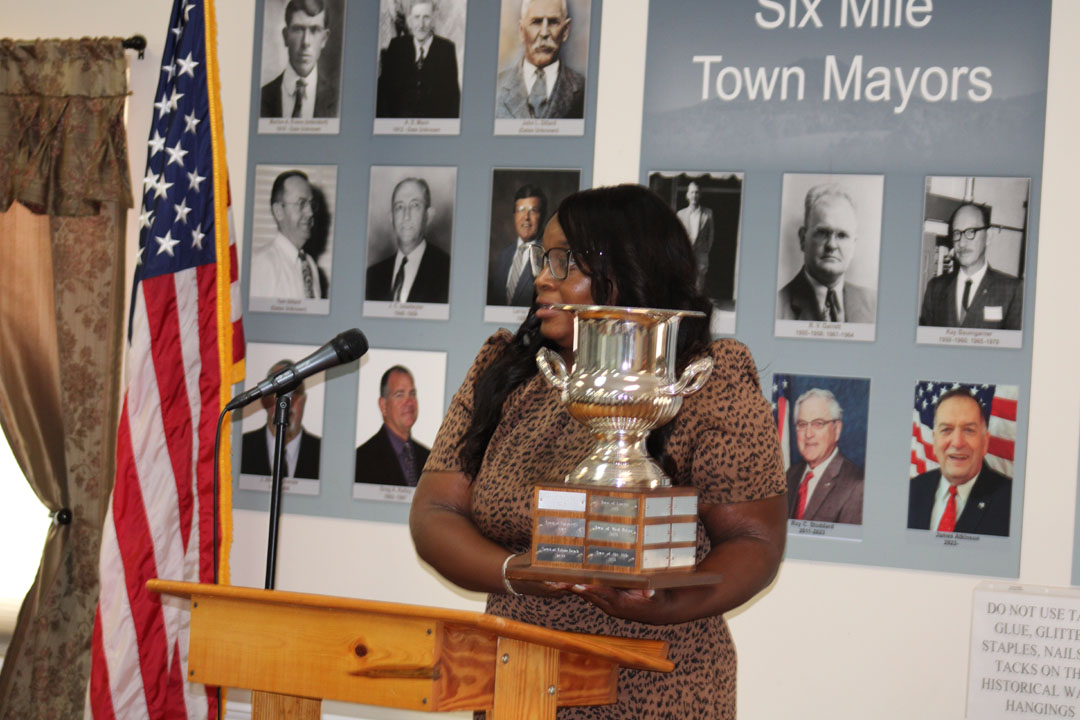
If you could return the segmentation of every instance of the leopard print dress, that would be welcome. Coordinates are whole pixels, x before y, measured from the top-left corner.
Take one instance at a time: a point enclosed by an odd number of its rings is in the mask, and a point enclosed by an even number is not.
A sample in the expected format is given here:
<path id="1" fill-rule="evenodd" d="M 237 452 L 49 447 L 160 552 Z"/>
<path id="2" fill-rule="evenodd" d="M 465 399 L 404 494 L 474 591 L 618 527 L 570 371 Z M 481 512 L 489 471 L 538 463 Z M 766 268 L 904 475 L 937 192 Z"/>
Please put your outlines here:
<path id="1" fill-rule="evenodd" d="M 486 612 L 553 629 L 667 641 L 675 670 L 668 674 L 629 670 L 620 671 L 617 705 L 560 708 L 558 719 L 623 718 L 637 720 L 735 718 L 736 653 L 724 618 L 708 617 L 677 625 L 655 626 L 612 617 L 575 595 L 552 598 L 491 594 Z M 748 501 L 783 494 L 787 488 L 776 433 L 769 405 L 761 393 L 756 368 L 746 347 L 731 339 L 714 341 L 709 348 L 716 367 L 700 392 L 685 398 L 666 447 L 675 465 L 673 484 L 697 486 L 702 504 Z M 512 392 L 503 404 L 501 420 L 491 439 L 480 470 L 472 485 L 472 519 L 481 532 L 513 553 L 530 549 L 532 486 L 537 483 L 558 482 L 587 455 L 594 442 L 587 429 L 572 419 L 559 400 L 559 393 L 538 374 Z M 502 330 L 487 341 L 451 403 L 424 468 L 429 471 L 460 471 L 459 447 L 472 414 L 474 382 L 511 340 L 510 333 Z M 698 522 L 699 560 L 708 550 L 708 540 Z"/>

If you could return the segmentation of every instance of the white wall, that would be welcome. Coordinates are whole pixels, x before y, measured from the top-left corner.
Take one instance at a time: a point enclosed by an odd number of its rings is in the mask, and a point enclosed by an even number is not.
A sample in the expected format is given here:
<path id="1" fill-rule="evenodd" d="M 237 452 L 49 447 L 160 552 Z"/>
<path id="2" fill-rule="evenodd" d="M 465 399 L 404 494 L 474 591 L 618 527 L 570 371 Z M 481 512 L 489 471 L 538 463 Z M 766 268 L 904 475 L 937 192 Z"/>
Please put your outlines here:
<path id="1" fill-rule="evenodd" d="M 953 720 L 964 716 L 972 591 L 982 578 L 800 561 L 789 561 L 770 590 L 730 617 L 740 654 L 739 703 L 743 718 L 910 719 Z M 1080 48 L 1070 41 L 1080 35 L 1080 3 L 1058 0 L 1053 7 L 1048 112 L 1040 226 L 1030 423 L 1020 582 L 1064 586 L 1070 583 L 1080 421 L 1080 391 L 1075 370 L 1080 344 L 1074 306 L 1073 273 L 1080 261 L 1074 218 L 1075 168 L 1080 166 L 1080 105 L 1072 75 L 1080 64 Z M 417 562 L 405 526 L 286 515 L 282 523 L 277 587 L 479 610 L 482 599 L 450 588 Z M 603 18 L 595 175 L 597 184 L 637 180 L 643 70 L 647 0 L 610 0 Z M 153 49 L 160 45 L 169 9 L 166 0 L 102 0 L 97 3 L 43 0 L 32 3 L 0 0 L 5 37 L 146 34 Z M 251 69 L 253 0 L 218 0 L 219 39 L 227 149 L 237 209 L 243 207 Z M 263 585 L 266 514 L 237 511 L 232 559 L 235 584 Z M 136 186 L 144 165 L 150 103 L 159 64 L 150 52 L 145 61 L 133 61 L 129 139 Z M 416 715 L 332 704 L 327 712 L 371 718 L 404 718 Z"/>

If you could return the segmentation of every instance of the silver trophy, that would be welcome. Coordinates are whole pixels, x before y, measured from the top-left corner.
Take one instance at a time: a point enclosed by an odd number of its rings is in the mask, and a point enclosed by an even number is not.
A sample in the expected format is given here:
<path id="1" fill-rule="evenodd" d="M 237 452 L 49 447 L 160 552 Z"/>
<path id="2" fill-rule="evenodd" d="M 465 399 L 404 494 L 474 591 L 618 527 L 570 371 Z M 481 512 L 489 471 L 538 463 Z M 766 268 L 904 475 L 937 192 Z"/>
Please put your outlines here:
<path id="1" fill-rule="evenodd" d="M 583 305 L 557 305 L 551 307 L 575 314 L 575 360 L 569 372 L 560 354 L 547 348 L 537 353 L 537 365 L 548 382 L 561 391 L 561 400 L 573 417 L 594 432 L 597 442 L 591 453 L 568 474 L 561 485 L 537 485 L 535 491 L 531 565 L 509 575 L 529 579 L 582 581 L 632 587 L 641 586 L 657 587 L 718 582 L 718 574 L 688 575 L 696 561 L 697 493 L 693 487 L 675 487 L 657 463 L 648 456 L 645 443 L 649 432 L 671 420 L 681 407 L 683 397 L 703 387 L 714 365 L 709 356 L 692 362 L 677 376 L 677 339 L 680 320 L 685 317 L 704 317 L 704 312 Z"/>
<path id="2" fill-rule="evenodd" d="M 561 356 L 551 349 L 542 349 L 537 355 L 537 363 L 546 380 L 561 391 L 561 399 L 573 418 L 586 425 L 597 436 L 597 446 L 565 479 L 566 483 L 652 489 L 671 486 L 670 480 L 646 452 L 645 443 L 650 431 L 670 421 L 681 407 L 683 397 L 699 390 L 707 380 L 714 364 L 711 358 L 701 358 L 688 365 L 676 380 L 677 328 L 682 317 L 705 317 L 702 312 L 578 305 L 560 305 L 553 308 L 575 313 L 575 358 L 573 372 L 568 372 Z"/>

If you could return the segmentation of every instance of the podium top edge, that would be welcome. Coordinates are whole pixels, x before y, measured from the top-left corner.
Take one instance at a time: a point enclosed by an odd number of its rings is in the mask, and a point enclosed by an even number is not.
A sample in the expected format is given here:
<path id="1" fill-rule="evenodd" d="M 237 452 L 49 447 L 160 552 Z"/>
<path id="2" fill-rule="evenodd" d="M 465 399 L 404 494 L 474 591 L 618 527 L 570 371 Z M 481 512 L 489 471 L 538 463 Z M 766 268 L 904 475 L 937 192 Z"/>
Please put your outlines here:
<path id="1" fill-rule="evenodd" d="M 662 672 L 671 672 L 675 665 L 667 658 L 668 644 L 662 641 L 591 635 L 553 630 L 485 613 L 434 607 L 277 590 L 152 579 L 145 586 L 152 592 L 189 599 L 210 598 L 270 605 L 293 606 L 400 617 L 427 619 L 458 625 L 495 635 L 537 644 L 569 652 L 597 657 L 629 668 Z"/>

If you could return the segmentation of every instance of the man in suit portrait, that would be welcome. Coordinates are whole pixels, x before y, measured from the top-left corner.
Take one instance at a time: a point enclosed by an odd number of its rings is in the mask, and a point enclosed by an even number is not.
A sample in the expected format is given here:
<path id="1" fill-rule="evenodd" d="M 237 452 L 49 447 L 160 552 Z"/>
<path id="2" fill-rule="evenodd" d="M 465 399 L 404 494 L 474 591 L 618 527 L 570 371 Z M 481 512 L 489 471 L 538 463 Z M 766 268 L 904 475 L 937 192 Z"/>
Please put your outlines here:
<path id="1" fill-rule="evenodd" d="M 285 432 L 285 464 L 282 468 L 282 477 L 318 479 L 321 438 L 306 431 L 302 425 L 303 415 L 307 397 L 303 382 L 293 392 L 288 421 Z M 266 395 L 259 400 L 267 415 L 266 424 L 258 429 L 242 435 L 241 473 L 250 475 L 271 476 L 272 464 L 277 429 L 273 421 L 276 403 L 274 395 Z M 291 360 L 280 360 L 271 367 L 266 377 L 271 377 L 292 364 Z"/>
<path id="2" fill-rule="evenodd" d="M 569 37 L 571 20 L 568 14 L 566 0 L 522 0 L 519 21 L 519 36 L 523 49 L 523 58 L 499 72 L 497 84 L 496 118 L 583 118 L 585 81 L 582 75 L 569 67 L 561 59 L 561 49 Z"/>
<path id="3" fill-rule="evenodd" d="M 285 24 L 282 35 L 288 54 L 288 62 L 283 72 L 261 88 L 260 118 L 330 118 L 338 116 L 338 90 L 319 70 L 319 61 L 330 31 L 327 26 L 324 0 L 289 0 L 285 10 Z"/>
<path id="4" fill-rule="evenodd" d="M 305 245 L 311 237 L 319 204 L 307 175 L 300 170 L 289 170 L 279 174 L 272 185 L 270 199 L 271 212 L 278 230 L 270 242 L 253 248 L 250 270 L 249 292 L 252 297 L 303 299 L 325 298 L 328 294 L 328 281 L 311 255 L 306 252 Z"/>
<path id="5" fill-rule="evenodd" d="M 529 246 L 538 242 L 546 216 L 547 202 L 545 192 L 536 185 L 524 184 L 514 194 L 513 214 L 516 239 L 497 253 L 489 269 L 487 304 L 503 306 L 531 306 L 535 294 L 534 279 L 530 261 Z"/>
<path id="6" fill-rule="evenodd" d="M 428 241 L 426 235 L 429 224 L 434 212 L 431 206 L 431 193 L 428 183 L 422 178 L 410 177 L 400 181 L 394 188 L 391 200 L 391 213 L 396 251 L 394 255 L 369 267 L 367 273 L 366 300 L 418 303 L 447 303 L 449 294 L 450 259 L 448 254 Z"/>
<path id="7" fill-rule="evenodd" d="M 460 95 L 456 49 L 452 40 L 434 34 L 434 3 L 427 0 L 418 0 L 412 4 L 406 19 L 410 34 L 394 37 L 380 54 L 380 69 L 377 87 L 376 118 L 458 118 L 460 113 Z"/>
<path id="8" fill-rule="evenodd" d="M 1021 329 L 1023 292 L 1023 283 L 1018 278 L 990 267 L 986 261 L 987 231 L 990 226 L 988 208 L 970 202 L 957 207 L 950 220 L 950 234 L 953 241 L 953 253 L 956 270 L 930 279 L 925 290 L 919 320 L 920 326 L 929 326 L 1016 330 Z"/>
<path id="9" fill-rule="evenodd" d="M 935 409 L 933 432 L 934 454 L 940 467 L 911 478 L 909 491 L 908 528 L 917 529 L 1005 536 L 1009 535 L 1011 496 L 1011 478 L 992 470 L 985 461 L 990 439 L 986 417 L 980 404 L 965 388 L 955 388 L 940 396 Z"/>
<path id="10" fill-rule="evenodd" d="M 697 182 L 691 181 L 687 188 L 686 194 L 688 205 L 676 213 L 686 229 L 692 244 L 698 267 L 698 290 L 703 289 L 709 261 L 709 255 L 713 242 L 713 218 L 711 209 L 701 206 L 701 190 Z"/>
<path id="11" fill-rule="evenodd" d="M 861 524 L 864 489 L 864 471 L 838 451 L 838 442 L 843 428 L 842 409 L 832 392 L 826 389 L 812 388 L 803 393 L 795 402 L 795 423 L 797 446 L 803 460 L 792 465 L 787 472 L 789 518 L 835 523 Z"/>
<path id="12" fill-rule="evenodd" d="M 356 449 L 355 482 L 362 483 L 415 487 L 428 456 L 430 450 L 411 438 L 411 430 L 417 419 L 418 411 L 417 394 L 411 372 L 402 365 L 394 365 L 381 376 L 378 406 L 384 422 L 377 432 Z"/>
<path id="13" fill-rule="evenodd" d="M 855 255 L 857 243 L 857 218 L 854 200 L 840 185 L 822 184 L 811 188 L 805 197 L 803 225 L 798 230 L 799 245 L 804 257 L 802 269 L 778 292 L 777 319 L 827 322 L 874 323 L 876 315 L 876 297 L 873 291 L 845 280 L 845 275 Z"/>

